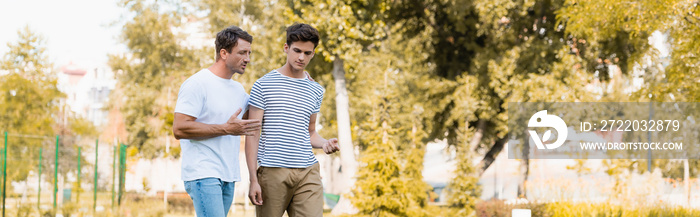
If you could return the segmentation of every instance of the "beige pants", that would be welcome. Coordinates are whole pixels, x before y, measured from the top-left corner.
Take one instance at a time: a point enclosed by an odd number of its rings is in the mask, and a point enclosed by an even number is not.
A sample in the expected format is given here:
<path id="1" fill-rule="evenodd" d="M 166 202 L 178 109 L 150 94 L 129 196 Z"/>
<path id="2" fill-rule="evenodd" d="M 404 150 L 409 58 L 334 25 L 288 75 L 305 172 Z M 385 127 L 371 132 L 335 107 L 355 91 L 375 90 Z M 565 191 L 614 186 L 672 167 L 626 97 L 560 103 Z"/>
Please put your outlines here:
<path id="1" fill-rule="evenodd" d="M 318 163 L 306 168 L 287 168 L 265 167 L 259 167 L 257 171 L 258 180 L 261 187 L 263 204 L 260 206 L 256 206 L 256 216 L 261 217 L 281 217 L 286 210 L 290 217 L 319 217 L 323 215 L 323 190 L 320 175 L 320 168 Z"/>

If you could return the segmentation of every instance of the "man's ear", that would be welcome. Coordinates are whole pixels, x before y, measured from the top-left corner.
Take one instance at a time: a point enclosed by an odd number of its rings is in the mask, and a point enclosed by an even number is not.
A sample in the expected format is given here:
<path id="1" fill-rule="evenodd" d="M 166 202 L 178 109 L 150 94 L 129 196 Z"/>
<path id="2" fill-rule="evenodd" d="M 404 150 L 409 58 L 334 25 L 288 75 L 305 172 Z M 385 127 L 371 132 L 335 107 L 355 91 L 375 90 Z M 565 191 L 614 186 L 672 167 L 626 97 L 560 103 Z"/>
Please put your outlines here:
<path id="1" fill-rule="evenodd" d="M 219 56 L 222 58 L 220 59 L 226 60 L 228 55 L 228 52 L 224 49 L 223 48 L 219 50 Z"/>
<path id="2" fill-rule="evenodd" d="M 289 45 L 285 43 L 284 46 L 284 51 L 286 54 L 289 48 Z"/>

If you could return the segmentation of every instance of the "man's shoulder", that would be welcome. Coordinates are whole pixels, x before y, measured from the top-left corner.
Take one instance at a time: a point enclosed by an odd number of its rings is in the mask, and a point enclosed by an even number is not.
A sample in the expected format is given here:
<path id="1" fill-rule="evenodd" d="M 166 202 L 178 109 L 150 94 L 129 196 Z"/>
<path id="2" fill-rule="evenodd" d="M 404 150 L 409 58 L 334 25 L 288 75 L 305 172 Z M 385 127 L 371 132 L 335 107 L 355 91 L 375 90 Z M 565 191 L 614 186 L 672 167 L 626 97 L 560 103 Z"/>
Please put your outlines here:
<path id="1" fill-rule="evenodd" d="M 187 82 L 191 82 L 193 81 L 198 83 L 203 80 L 204 80 L 207 78 L 206 73 L 210 71 L 207 69 L 203 69 L 193 74 L 184 81 Z"/>

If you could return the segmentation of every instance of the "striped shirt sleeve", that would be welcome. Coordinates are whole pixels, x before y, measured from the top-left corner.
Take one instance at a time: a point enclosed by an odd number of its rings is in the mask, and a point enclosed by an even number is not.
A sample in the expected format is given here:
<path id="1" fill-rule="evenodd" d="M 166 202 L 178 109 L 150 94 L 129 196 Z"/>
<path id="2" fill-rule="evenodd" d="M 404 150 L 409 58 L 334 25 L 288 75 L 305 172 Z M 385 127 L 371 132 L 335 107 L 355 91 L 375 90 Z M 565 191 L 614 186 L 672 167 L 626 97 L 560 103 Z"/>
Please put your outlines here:
<path id="1" fill-rule="evenodd" d="M 250 93 L 249 104 L 260 109 L 265 110 L 266 106 L 266 102 L 264 96 L 264 91 L 262 86 L 259 81 L 256 81 L 253 85 L 253 86 Z"/>
<path id="2" fill-rule="evenodd" d="M 321 92 L 320 96 L 318 98 L 313 111 L 312 113 L 315 114 L 320 112 L 321 105 L 324 97 L 324 92 Z"/>

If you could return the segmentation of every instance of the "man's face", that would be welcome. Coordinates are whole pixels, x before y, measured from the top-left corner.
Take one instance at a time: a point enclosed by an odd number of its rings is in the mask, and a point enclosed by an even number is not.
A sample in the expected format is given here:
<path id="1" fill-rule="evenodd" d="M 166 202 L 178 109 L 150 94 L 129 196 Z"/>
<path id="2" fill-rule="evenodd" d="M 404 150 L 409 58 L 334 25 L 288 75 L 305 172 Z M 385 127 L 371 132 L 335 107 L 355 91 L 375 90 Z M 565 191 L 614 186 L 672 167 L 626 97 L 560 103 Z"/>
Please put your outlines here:
<path id="1" fill-rule="evenodd" d="M 285 44 L 284 50 L 287 55 L 287 63 L 290 64 L 295 71 L 303 71 L 308 64 L 315 55 L 314 46 L 313 42 L 305 41 L 307 42 L 301 41 L 296 41 L 298 42 L 293 42 L 289 45 Z"/>
<path id="2" fill-rule="evenodd" d="M 226 63 L 226 67 L 231 71 L 229 72 L 243 74 L 247 65 L 250 61 L 251 47 L 251 43 L 239 38 L 236 46 L 231 49 L 231 53 L 227 53 L 224 48 L 222 57 Z"/>

